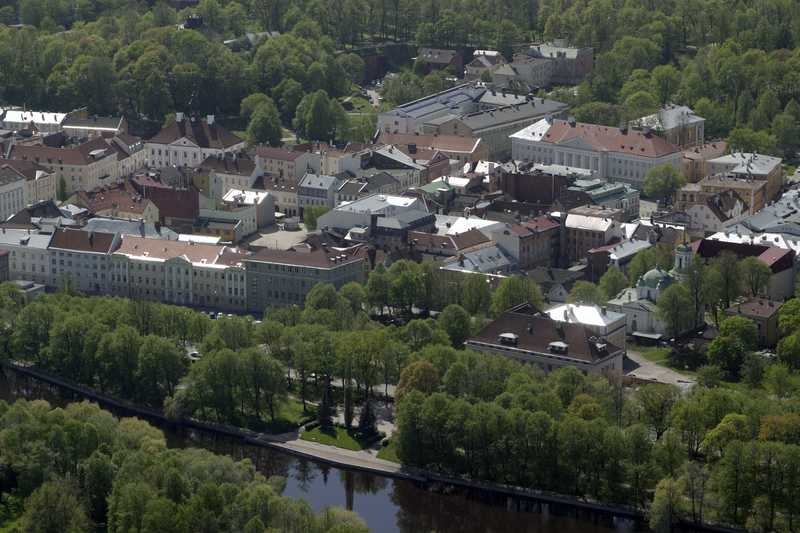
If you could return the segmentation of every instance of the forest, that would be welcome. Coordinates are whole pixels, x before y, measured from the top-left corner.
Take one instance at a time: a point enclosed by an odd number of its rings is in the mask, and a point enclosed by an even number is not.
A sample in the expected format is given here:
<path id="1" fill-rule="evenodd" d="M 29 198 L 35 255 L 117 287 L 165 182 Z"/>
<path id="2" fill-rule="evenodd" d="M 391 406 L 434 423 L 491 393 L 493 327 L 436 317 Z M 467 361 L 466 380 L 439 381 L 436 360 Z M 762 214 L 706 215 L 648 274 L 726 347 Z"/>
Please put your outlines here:
<path id="1" fill-rule="evenodd" d="M 615 125 L 651 112 L 665 102 L 687 104 L 705 119 L 708 138 L 726 138 L 735 149 L 792 156 L 798 143 L 800 57 L 795 46 L 800 42 L 800 6 L 791 0 L 746 1 L 696 0 L 641 1 L 637 0 L 510 0 L 501 5 L 486 1 L 434 0 L 346 0 L 340 3 L 321 0 L 201 0 L 197 5 L 177 10 L 161 0 L 152 5 L 116 0 L 69 2 L 62 0 L 3 0 L 0 4 L 0 103 L 63 111 L 86 105 L 92 113 L 121 113 L 154 129 L 174 111 L 222 115 L 243 128 L 250 115 L 240 106 L 245 98 L 254 94 L 267 98 L 270 105 L 250 134 L 252 141 L 280 143 L 275 120 L 311 139 L 366 140 L 375 114 L 347 115 L 340 110 L 342 97 L 355 94 L 352 84 L 364 82 L 364 61 L 352 52 L 359 45 L 390 40 L 423 46 L 496 48 L 510 57 L 515 47 L 536 40 L 559 38 L 595 49 L 595 70 L 588 80 L 576 88 L 555 89 L 550 96 L 570 103 L 577 120 Z M 423 77 L 410 68 L 383 89 L 386 106 L 438 90 L 448 83 L 440 76 Z M 280 32 L 249 49 L 234 51 L 222 41 L 262 31 Z M 201 32 L 177 27 L 191 14 L 203 16 Z M 1 25 L 22 22 L 22 28 Z"/>

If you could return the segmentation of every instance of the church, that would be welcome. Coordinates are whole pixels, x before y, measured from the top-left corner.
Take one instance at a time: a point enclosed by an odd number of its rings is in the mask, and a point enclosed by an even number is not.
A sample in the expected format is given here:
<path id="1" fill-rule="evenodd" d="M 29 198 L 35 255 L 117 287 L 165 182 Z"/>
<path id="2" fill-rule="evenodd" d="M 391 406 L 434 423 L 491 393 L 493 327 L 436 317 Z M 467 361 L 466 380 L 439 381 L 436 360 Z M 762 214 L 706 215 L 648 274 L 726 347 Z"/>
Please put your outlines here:
<path id="1" fill-rule="evenodd" d="M 674 267 L 669 271 L 664 270 L 659 266 L 647 272 L 638 279 L 635 287 L 623 289 L 614 299 L 607 301 L 608 309 L 627 315 L 627 334 L 649 340 L 657 340 L 667 333 L 666 325 L 659 317 L 657 311 L 657 301 L 663 291 L 672 284 L 681 281 L 685 272 L 691 264 L 694 254 L 691 247 L 687 242 L 676 247 Z"/>

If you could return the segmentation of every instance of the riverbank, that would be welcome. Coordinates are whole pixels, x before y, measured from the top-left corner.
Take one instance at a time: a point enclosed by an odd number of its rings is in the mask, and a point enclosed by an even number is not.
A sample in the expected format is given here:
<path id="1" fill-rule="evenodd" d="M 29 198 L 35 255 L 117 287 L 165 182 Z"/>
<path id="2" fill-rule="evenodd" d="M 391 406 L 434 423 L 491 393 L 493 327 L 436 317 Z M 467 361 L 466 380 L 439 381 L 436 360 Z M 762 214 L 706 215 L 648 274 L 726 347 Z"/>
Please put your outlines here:
<path id="1" fill-rule="evenodd" d="M 408 468 L 396 463 L 379 458 L 366 451 L 348 450 L 299 439 L 297 433 L 278 435 L 263 434 L 244 429 L 192 419 L 172 420 L 160 411 L 136 405 L 130 402 L 107 396 L 87 387 L 72 383 L 29 366 L 12 362 L 3 362 L 6 371 L 37 381 L 111 408 L 121 416 L 137 416 L 171 428 L 179 427 L 237 439 L 249 445 L 271 449 L 315 462 L 325 464 L 345 470 L 349 470 L 412 482 L 428 491 L 443 492 L 458 489 L 463 489 L 485 501 L 490 501 L 501 505 L 510 511 L 534 508 L 537 512 L 552 513 L 558 516 L 571 516 L 596 523 L 601 522 L 610 525 L 622 519 L 637 528 L 646 525 L 646 515 L 637 509 L 588 501 L 566 496 L 517 487 L 501 485 L 445 476 L 431 471 Z M 683 524 L 682 531 L 735 531 L 725 528 Z"/>

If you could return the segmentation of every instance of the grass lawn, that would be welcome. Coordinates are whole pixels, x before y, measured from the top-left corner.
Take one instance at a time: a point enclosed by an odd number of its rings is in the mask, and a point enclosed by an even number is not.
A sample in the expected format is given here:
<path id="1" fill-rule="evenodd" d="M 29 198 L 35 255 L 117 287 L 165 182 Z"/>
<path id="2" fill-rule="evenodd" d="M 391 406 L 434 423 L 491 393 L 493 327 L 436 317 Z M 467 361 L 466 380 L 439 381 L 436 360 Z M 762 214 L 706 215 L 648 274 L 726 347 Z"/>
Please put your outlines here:
<path id="1" fill-rule="evenodd" d="M 633 350 L 639 353 L 644 357 L 651 362 L 663 365 L 668 366 L 670 350 L 669 348 L 648 346 L 632 345 Z"/>
<path id="2" fill-rule="evenodd" d="M 293 398 L 289 398 L 279 406 L 275 420 L 269 421 L 265 424 L 265 431 L 272 433 L 282 433 L 294 430 L 302 423 L 315 416 L 315 407 L 308 404 L 308 411 L 304 413 L 301 401 Z"/>
<path id="3" fill-rule="evenodd" d="M 355 451 L 359 451 L 363 449 L 362 444 L 344 428 L 336 426 L 330 431 L 324 431 L 318 427 L 312 430 L 301 433 L 301 439 L 318 443 Z"/>
<path id="4" fill-rule="evenodd" d="M 396 439 L 390 437 L 388 444 L 384 447 L 380 449 L 377 455 L 377 458 L 397 463 L 401 462 L 397 455 L 397 448 Z"/>

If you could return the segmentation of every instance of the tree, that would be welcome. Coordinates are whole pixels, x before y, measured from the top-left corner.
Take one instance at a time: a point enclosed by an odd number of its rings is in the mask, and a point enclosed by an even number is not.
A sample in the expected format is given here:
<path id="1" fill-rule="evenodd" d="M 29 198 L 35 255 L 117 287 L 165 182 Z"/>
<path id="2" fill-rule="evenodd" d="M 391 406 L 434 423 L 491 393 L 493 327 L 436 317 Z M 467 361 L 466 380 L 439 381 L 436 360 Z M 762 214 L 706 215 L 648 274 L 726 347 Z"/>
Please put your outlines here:
<path id="1" fill-rule="evenodd" d="M 358 429 L 359 433 L 362 438 L 369 438 L 377 434 L 377 422 L 373 406 L 371 400 L 367 399 L 364 403 L 361 410 L 359 418 Z"/>
<path id="2" fill-rule="evenodd" d="M 730 133 L 727 139 L 728 146 L 731 151 L 736 151 L 768 154 L 774 152 L 776 141 L 775 137 L 765 131 L 755 131 L 749 128 L 735 128 Z"/>
<path id="3" fill-rule="evenodd" d="M 665 324 L 669 333 L 672 337 L 678 337 L 691 323 L 692 316 L 686 313 L 686 309 L 692 309 L 692 300 L 686 288 L 680 284 L 672 284 L 661 293 L 656 303 L 657 309 L 657 315 Z"/>
<path id="4" fill-rule="evenodd" d="M 716 276 L 714 291 L 717 297 L 716 299 L 724 309 L 729 308 L 732 301 L 741 295 L 742 279 L 739 260 L 735 254 L 726 250 L 724 251 L 711 262 L 711 270 Z"/>
<path id="5" fill-rule="evenodd" d="M 726 337 L 730 337 L 739 341 L 745 350 L 756 350 L 758 343 L 758 330 L 756 325 L 752 320 L 739 316 L 733 316 L 724 320 L 720 325 L 719 336 Z"/>
<path id="6" fill-rule="evenodd" d="M 682 496 L 683 488 L 682 483 L 678 480 L 668 477 L 660 481 L 656 487 L 654 498 L 649 513 L 649 524 L 651 529 L 657 533 L 668 533 L 672 531 L 674 525 L 679 521 L 683 514 L 683 500 Z"/>
<path id="7" fill-rule="evenodd" d="M 303 210 L 303 218 L 307 231 L 313 231 L 317 229 L 317 222 L 318 218 L 328 212 L 329 208 L 325 206 L 305 206 Z"/>
<path id="8" fill-rule="evenodd" d="M 606 301 L 614 298 L 624 289 L 629 286 L 629 281 L 619 268 L 615 266 L 611 266 L 601 277 L 598 284 L 598 288 L 602 293 Z"/>
<path id="9" fill-rule="evenodd" d="M 798 126 L 798 119 L 787 111 L 776 115 L 772 120 L 771 129 L 772 136 L 774 137 L 777 145 L 784 157 L 791 158 L 796 152 L 798 148 L 798 136 L 800 136 L 800 129 Z"/>
<path id="10" fill-rule="evenodd" d="M 339 290 L 339 295 L 345 299 L 348 303 L 350 308 L 354 314 L 356 314 L 363 311 L 364 305 L 367 299 L 366 291 L 361 283 L 353 282 L 349 282 L 341 287 Z"/>
<path id="11" fill-rule="evenodd" d="M 440 381 L 439 373 L 436 368 L 429 362 L 424 360 L 420 360 L 407 365 L 400 374 L 400 379 L 396 391 L 396 396 L 398 399 L 411 391 L 419 391 L 426 394 L 432 393 L 439 387 Z"/>
<path id="12" fill-rule="evenodd" d="M 335 408 L 333 404 L 330 384 L 326 381 L 323 391 L 322 399 L 318 408 L 317 415 L 317 420 L 321 429 L 326 430 L 331 430 L 334 424 L 333 420 L 335 413 Z"/>
<path id="13" fill-rule="evenodd" d="M 526 302 L 534 306 L 540 308 L 545 302 L 538 285 L 527 277 L 519 276 L 512 276 L 503 279 L 493 293 L 491 311 L 495 316 L 518 304 Z"/>
<path id="14" fill-rule="evenodd" d="M 365 62 L 360 56 L 352 53 L 337 56 L 336 61 L 340 68 L 346 75 L 350 82 L 356 84 L 361 83 L 364 78 Z"/>
<path id="15" fill-rule="evenodd" d="M 268 144 L 271 146 L 280 146 L 282 142 L 282 128 L 278 111 L 271 99 L 264 102 L 260 103 L 253 113 L 246 132 L 247 139 L 253 144 Z"/>
<path id="16" fill-rule="evenodd" d="M 572 303 L 595 305 L 599 305 L 605 302 L 603 291 L 602 291 L 593 283 L 586 281 L 577 281 L 573 286 L 568 296 L 568 301 Z"/>
<path id="17" fill-rule="evenodd" d="M 66 201 L 68 197 L 66 180 L 62 174 L 58 179 L 57 188 L 57 199 L 62 202 Z"/>
<path id="18" fill-rule="evenodd" d="M 467 276 L 461 288 L 461 304 L 468 313 L 473 316 L 481 314 L 487 315 L 492 302 L 492 295 L 486 278 L 478 274 Z"/>
<path id="19" fill-rule="evenodd" d="M 723 370 L 729 379 L 737 379 L 746 354 L 747 350 L 744 344 L 741 340 L 734 337 L 720 335 L 711 341 L 707 349 L 707 354 L 709 363 L 718 367 Z"/>
<path id="20" fill-rule="evenodd" d="M 667 104 L 678 89 L 680 82 L 680 73 L 671 65 L 660 65 L 654 68 L 651 72 L 651 78 L 654 92 L 657 96 L 660 104 L 663 105 Z"/>
<path id="21" fill-rule="evenodd" d="M 768 288 L 770 279 L 772 274 L 770 268 L 756 257 L 750 256 L 742 260 L 739 265 L 742 279 L 742 283 L 749 295 L 754 297 L 765 292 Z"/>
<path id="22" fill-rule="evenodd" d="M 387 273 L 383 265 L 379 265 L 376 269 L 371 272 L 367 281 L 366 289 L 367 295 L 367 301 L 372 308 L 378 308 L 379 315 L 383 315 L 384 309 L 389 303 L 389 294 L 391 283 Z"/>
<path id="23" fill-rule="evenodd" d="M 25 510 L 21 522 L 22 530 L 31 533 L 88 533 L 93 530 L 82 502 L 75 487 L 67 481 L 49 481 L 42 484 L 25 502 Z"/>
<path id="24" fill-rule="evenodd" d="M 471 319 L 468 313 L 460 306 L 456 304 L 450 304 L 437 316 L 437 321 L 448 335 L 454 347 L 461 347 L 470 334 L 471 326 Z"/>
<path id="25" fill-rule="evenodd" d="M 680 171 L 670 164 L 663 164 L 651 168 L 646 174 L 644 180 L 644 192 L 648 197 L 670 199 L 675 192 L 685 183 L 685 178 Z"/>
<path id="26" fill-rule="evenodd" d="M 161 406 L 165 397 L 173 395 L 180 379 L 185 372 L 185 354 L 175 343 L 167 339 L 153 335 L 144 336 L 140 347 L 136 374 L 137 384 L 137 393 L 139 400 L 148 405 Z"/>
<path id="27" fill-rule="evenodd" d="M 646 424 L 652 428 L 658 441 L 670 425 L 670 420 L 671 410 L 678 400 L 680 396 L 680 390 L 676 387 L 672 385 L 658 384 L 648 384 L 639 388 L 636 394 L 637 403 L 640 407 L 643 420 Z"/>

